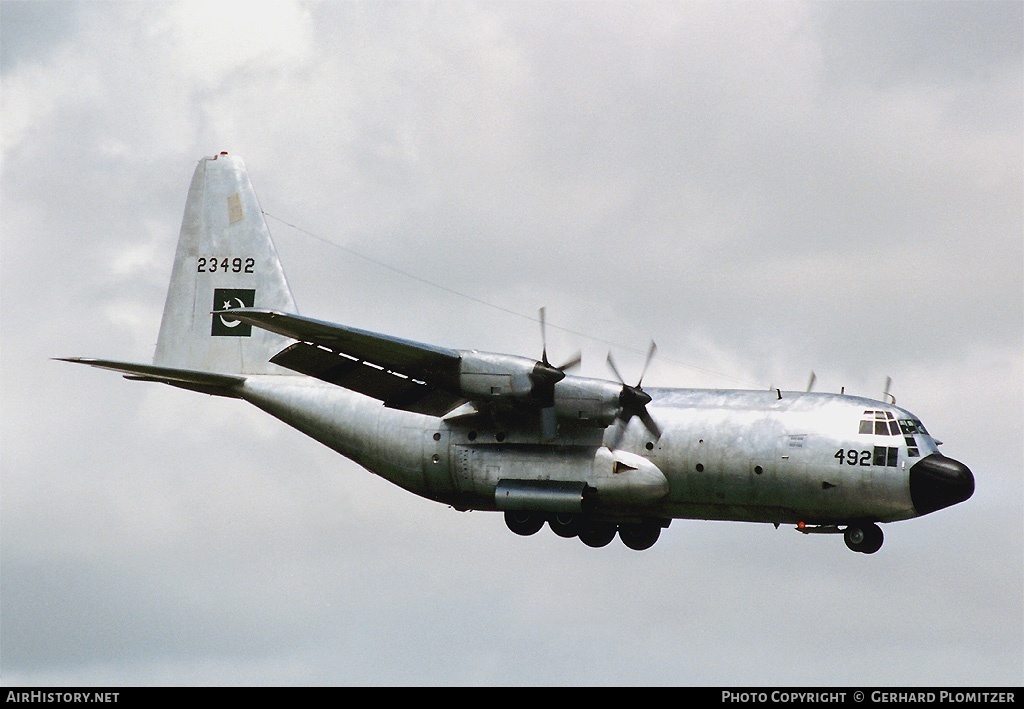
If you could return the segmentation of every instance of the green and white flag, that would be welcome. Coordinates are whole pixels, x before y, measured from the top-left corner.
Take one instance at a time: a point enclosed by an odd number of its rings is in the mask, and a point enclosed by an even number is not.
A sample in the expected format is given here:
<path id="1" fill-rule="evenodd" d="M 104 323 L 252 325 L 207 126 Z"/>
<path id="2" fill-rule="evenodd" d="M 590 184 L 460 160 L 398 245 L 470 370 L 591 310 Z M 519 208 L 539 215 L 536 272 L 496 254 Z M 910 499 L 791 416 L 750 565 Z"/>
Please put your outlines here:
<path id="1" fill-rule="evenodd" d="M 213 311 L 223 311 L 241 308 L 249 308 L 254 307 L 255 299 L 255 289 L 215 289 Z M 211 336 L 250 337 L 253 327 L 222 313 L 215 313 L 212 317 Z"/>

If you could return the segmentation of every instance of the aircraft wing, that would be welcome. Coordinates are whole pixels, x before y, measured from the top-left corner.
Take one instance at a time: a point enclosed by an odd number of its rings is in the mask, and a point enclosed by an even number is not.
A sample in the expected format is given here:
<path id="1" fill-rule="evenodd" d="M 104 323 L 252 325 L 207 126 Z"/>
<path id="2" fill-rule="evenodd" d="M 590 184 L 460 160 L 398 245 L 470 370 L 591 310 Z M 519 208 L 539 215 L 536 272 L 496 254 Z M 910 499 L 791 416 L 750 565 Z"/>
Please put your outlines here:
<path id="1" fill-rule="evenodd" d="M 379 399 L 388 407 L 441 417 L 468 400 L 457 393 L 460 355 L 457 351 L 291 314 L 247 308 L 220 312 L 219 314 L 298 340 L 269 360 L 285 368 Z"/>

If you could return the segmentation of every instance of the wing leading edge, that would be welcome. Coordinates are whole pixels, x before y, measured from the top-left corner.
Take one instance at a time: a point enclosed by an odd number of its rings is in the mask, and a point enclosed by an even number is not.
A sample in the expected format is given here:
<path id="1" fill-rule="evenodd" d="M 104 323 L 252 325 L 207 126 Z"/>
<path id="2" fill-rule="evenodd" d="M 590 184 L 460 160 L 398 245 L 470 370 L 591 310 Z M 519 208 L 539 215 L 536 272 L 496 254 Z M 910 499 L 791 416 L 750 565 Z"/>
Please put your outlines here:
<path id="1" fill-rule="evenodd" d="M 457 393 L 461 354 L 457 351 L 287 313 L 247 308 L 224 311 L 223 315 L 299 341 L 270 358 L 273 364 L 352 390 L 382 401 L 386 407 L 441 417 L 468 400 Z"/>

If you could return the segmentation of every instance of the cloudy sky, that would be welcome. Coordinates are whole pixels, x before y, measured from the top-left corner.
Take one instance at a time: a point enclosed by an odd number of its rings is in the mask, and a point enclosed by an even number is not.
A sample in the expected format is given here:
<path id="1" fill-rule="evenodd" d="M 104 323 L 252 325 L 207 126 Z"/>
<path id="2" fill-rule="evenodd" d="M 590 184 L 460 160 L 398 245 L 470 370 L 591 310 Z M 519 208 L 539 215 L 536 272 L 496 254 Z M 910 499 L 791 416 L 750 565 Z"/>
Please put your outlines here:
<path id="1" fill-rule="evenodd" d="M 271 684 L 1020 685 L 1024 678 L 1024 532 L 1021 477 L 1024 466 L 1023 5 L 1019 2 L 400 2 L 252 3 L 22 2 L 0 3 L 2 187 L 0 438 L 0 681 L 12 685 Z M 814 370 L 818 388 L 878 397 L 889 375 L 895 396 L 977 475 L 977 492 L 968 503 L 919 519 L 886 526 L 886 545 L 873 557 L 849 553 L 839 538 L 805 536 L 767 525 L 676 520 L 653 549 L 638 555 L 617 543 L 598 551 L 545 532 L 526 539 L 509 534 L 498 514 L 457 512 L 399 490 L 251 407 L 58 362 L 52 356 L 95 356 L 146 362 L 152 357 L 187 187 L 197 159 L 224 150 L 244 157 L 303 314 L 443 345 L 539 356 L 538 307 L 547 306 L 551 359 L 583 349 L 583 373 L 603 377 L 609 349 L 625 372 L 637 372 L 652 337 L 660 348 L 645 385 L 803 389 Z"/>

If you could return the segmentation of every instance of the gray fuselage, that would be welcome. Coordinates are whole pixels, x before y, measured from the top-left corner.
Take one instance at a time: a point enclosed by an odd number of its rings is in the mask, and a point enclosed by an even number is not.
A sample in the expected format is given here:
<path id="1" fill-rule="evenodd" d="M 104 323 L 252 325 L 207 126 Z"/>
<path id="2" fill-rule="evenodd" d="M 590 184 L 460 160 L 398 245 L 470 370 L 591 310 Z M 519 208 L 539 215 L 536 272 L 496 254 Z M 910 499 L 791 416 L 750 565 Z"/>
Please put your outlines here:
<path id="1" fill-rule="evenodd" d="M 584 422 L 562 421 L 556 439 L 542 442 L 536 426 L 458 410 L 442 418 L 386 408 L 378 401 L 307 377 L 249 376 L 239 393 L 241 397 L 386 479 L 414 493 L 461 509 L 502 510 L 496 495 L 502 480 L 581 481 L 597 492 L 593 514 L 613 519 L 650 518 L 712 519 L 779 523 L 838 524 L 853 520 L 892 521 L 910 518 L 929 511 L 916 508 L 911 488 L 911 467 L 938 451 L 936 443 L 911 412 L 879 401 L 837 394 L 731 390 L 651 389 L 650 412 L 663 431 L 657 440 L 635 420 L 614 452 L 604 444 L 609 429 Z"/>

